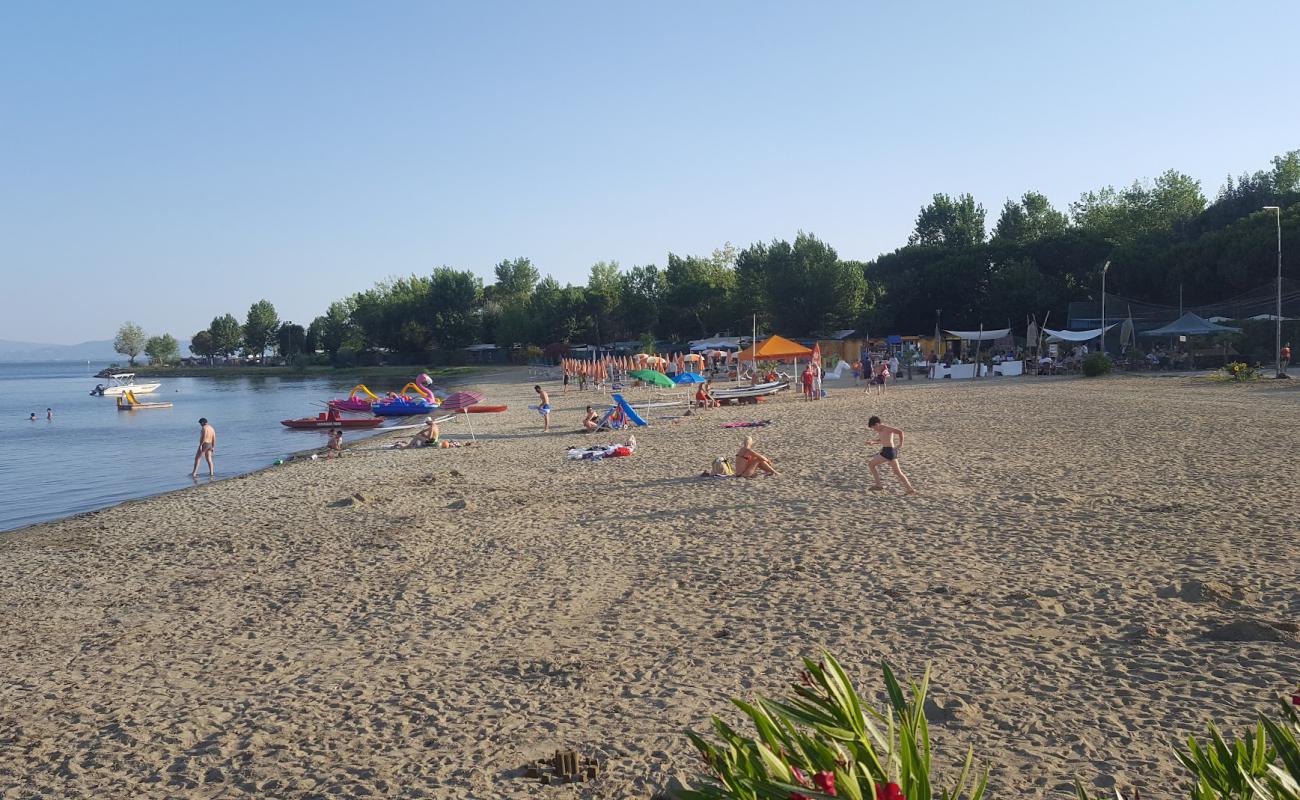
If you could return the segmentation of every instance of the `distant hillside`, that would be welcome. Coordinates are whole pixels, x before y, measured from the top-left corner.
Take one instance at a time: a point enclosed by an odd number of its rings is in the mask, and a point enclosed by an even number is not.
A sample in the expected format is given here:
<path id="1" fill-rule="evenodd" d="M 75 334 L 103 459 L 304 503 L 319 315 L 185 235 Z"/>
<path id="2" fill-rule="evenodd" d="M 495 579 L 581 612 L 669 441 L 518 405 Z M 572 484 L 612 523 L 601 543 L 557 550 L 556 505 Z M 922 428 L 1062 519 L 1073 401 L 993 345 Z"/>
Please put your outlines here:
<path id="1" fill-rule="evenodd" d="M 0 362 L 88 361 L 126 361 L 121 355 L 115 352 L 111 340 L 98 340 L 69 345 L 0 340 Z M 185 356 L 189 355 L 189 340 L 182 340 L 178 343 L 181 354 Z M 148 361 L 142 355 L 137 361 Z"/>

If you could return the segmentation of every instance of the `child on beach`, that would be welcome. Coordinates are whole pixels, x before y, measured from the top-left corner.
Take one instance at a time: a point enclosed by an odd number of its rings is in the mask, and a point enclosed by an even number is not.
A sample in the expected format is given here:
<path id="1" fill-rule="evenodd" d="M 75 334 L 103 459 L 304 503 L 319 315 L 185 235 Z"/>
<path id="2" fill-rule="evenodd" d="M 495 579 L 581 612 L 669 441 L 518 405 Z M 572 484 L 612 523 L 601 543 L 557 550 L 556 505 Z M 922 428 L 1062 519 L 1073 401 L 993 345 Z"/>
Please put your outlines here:
<path id="1" fill-rule="evenodd" d="M 341 429 L 336 429 L 330 432 L 328 447 L 328 458 L 333 458 L 341 454 L 342 446 L 342 433 Z"/>
<path id="2" fill-rule="evenodd" d="M 883 490 L 878 467 L 885 463 L 889 464 L 894 474 L 906 489 L 906 494 L 912 495 L 917 493 L 898 463 L 899 453 L 903 445 L 904 432 L 900 429 L 884 425 L 878 416 L 871 416 L 867 426 L 878 434 L 877 440 L 866 442 L 870 445 L 882 445 L 880 452 L 869 460 L 868 465 L 873 481 L 869 489 L 874 492 Z"/>
<path id="3" fill-rule="evenodd" d="M 543 432 L 549 432 L 549 415 L 551 411 L 551 406 L 548 393 L 539 386 L 535 384 L 534 389 L 539 396 L 539 404 L 537 409 L 543 418 L 544 422 Z"/>

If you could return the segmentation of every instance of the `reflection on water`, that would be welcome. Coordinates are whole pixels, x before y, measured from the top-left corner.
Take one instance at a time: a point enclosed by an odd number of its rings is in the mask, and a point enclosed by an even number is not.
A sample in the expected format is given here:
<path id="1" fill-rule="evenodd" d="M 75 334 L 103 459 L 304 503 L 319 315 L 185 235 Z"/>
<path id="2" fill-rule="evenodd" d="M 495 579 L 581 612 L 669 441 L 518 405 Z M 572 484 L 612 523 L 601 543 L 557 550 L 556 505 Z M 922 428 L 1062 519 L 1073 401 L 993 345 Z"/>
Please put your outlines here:
<path id="1" fill-rule="evenodd" d="M 99 508 L 126 500 L 193 485 L 189 476 L 197 446 L 200 416 L 208 418 L 217 431 L 216 467 L 218 479 L 265 467 L 293 452 L 326 444 L 324 432 L 290 430 L 279 424 L 280 419 L 308 416 L 324 410 L 323 401 L 344 395 L 358 382 L 355 375 L 339 379 L 320 378 L 250 377 L 161 379 L 162 388 L 143 399 L 173 402 L 173 408 L 118 412 L 113 397 L 91 397 L 88 393 L 101 380 L 94 377 L 104 364 L 0 364 L 0 531 Z M 373 433 L 346 430 L 345 441 L 353 441 Z M 404 383 L 386 377 L 370 385 L 381 386 Z M 45 420 L 46 407 L 53 409 L 54 420 Z M 38 421 L 28 421 L 34 411 Z"/>

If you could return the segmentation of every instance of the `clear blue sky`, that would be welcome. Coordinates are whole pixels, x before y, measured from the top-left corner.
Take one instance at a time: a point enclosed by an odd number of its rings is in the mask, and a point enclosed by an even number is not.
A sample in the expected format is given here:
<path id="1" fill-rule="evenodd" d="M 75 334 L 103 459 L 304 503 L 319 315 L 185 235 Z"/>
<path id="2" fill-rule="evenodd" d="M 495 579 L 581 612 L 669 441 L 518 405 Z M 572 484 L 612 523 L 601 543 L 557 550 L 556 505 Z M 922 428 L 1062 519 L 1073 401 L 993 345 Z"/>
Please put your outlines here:
<path id="1" fill-rule="evenodd" d="M 972 192 L 994 218 L 1005 199 L 1036 188 L 1063 209 L 1083 191 L 1178 169 L 1195 176 L 1211 198 L 1227 174 L 1264 168 L 1272 156 L 1300 146 L 1300 105 L 1289 68 L 1289 40 L 1300 27 L 1300 4 L 1196 2 L 664 2 L 660 3 L 314 2 L 6 3 L 0 11 L 0 263 L 5 274 L 0 338 L 68 343 L 110 336 L 125 318 L 185 338 L 225 311 L 242 318 L 253 300 L 269 298 L 285 318 L 306 324 L 329 303 L 386 277 L 450 265 L 489 277 L 496 261 L 522 255 L 562 281 L 581 282 L 597 260 L 664 264 L 666 253 L 707 253 L 728 240 L 740 246 L 810 230 L 847 257 L 866 260 L 903 244 L 920 207 L 936 192 Z"/>

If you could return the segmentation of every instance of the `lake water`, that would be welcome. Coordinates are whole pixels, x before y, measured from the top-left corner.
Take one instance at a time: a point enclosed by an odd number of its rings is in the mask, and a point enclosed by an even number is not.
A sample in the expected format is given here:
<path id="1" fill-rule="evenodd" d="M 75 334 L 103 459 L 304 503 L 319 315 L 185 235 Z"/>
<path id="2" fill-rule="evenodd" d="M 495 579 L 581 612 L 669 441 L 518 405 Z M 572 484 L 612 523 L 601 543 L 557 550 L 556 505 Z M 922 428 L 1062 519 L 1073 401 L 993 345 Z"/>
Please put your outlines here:
<path id="1" fill-rule="evenodd" d="M 119 502 L 193 485 L 190 475 L 199 434 L 198 418 L 207 417 L 218 433 L 216 460 L 218 480 L 255 470 L 297 451 L 326 445 L 326 433 L 290 430 L 278 423 L 282 419 L 316 415 L 328 398 L 346 396 L 358 379 L 259 377 L 203 378 L 164 378 L 158 391 L 140 399 L 173 402 L 174 408 L 117 412 L 114 397 L 90 397 L 88 393 L 101 380 L 94 377 L 106 364 L 0 364 L 0 531 L 113 505 Z M 373 433 L 344 431 L 348 443 Z M 388 377 L 377 384 L 388 389 L 397 380 Z M 45 420 L 47 406 L 55 412 L 53 421 Z M 38 414 L 37 422 L 28 421 L 32 411 Z M 404 424 L 400 419 L 385 425 Z"/>

